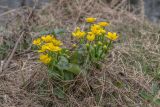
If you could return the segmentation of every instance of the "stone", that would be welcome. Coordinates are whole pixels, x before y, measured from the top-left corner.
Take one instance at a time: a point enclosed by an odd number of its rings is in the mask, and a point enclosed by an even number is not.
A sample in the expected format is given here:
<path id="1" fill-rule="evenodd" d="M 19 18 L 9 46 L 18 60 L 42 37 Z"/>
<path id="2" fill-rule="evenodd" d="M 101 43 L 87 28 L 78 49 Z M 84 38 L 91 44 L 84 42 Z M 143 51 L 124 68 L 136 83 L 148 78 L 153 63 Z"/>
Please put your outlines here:
<path id="1" fill-rule="evenodd" d="M 160 0 L 144 0 L 144 2 L 145 14 L 148 19 L 156 23 L 159 22 L 160 18 Z"/>

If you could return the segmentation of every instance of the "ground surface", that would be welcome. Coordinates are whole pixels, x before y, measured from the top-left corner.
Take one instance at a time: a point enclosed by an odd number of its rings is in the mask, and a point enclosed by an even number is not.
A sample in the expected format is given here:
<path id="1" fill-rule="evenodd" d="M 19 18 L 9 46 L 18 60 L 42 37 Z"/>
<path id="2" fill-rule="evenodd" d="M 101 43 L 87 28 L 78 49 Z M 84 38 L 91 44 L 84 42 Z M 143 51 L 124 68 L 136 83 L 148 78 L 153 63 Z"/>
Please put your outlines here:
<path id="1" fill-rule="evenodd" d="M 10 17 L 5 26 L 1 27 L 0 39 L 1 39 L 1 68 L 3 67 L 0 72 L 0 107 L 67 107 L 110 107 L 158 107 L 156 99 L 160 98 L 159 88 L 160 72 L 160 31 L 158 26 L 147 22 L 141 14 L 135 15 L 120 7 L 112 7 L 112 5 L 107 3 L 102 0 L 80 0 L 82 1 L 75 0 L 74 2 L 71 0 L 54 0 L 56 1 L 42 7 L 42 9 L 22 8 L 8 14 L 4 17 Z M 42 33 L 55 29 L 60 28 L 70 31 L 72 31 L 76 25 L 81 26 L 84 18 L 89 16 L 96 17 L 100 20 L 104 20 L 110 22 L 109 30 L 118 32 L 119 36 L 119 40 L 115 44 L 114 48 L 106 58 L 104 62 L 100 62 L 102 66 L 101 71 L 93 67 L 90 74 L 83 78 L 78 78 L 73 81 L 70 81 L 72 85 L 68 90 L 67 97 L 66 99 L 58 99 L 52 91 L 51 84 L 47 77 L 47 71 L 46 67 L 37 61 L 37 55 L 31 48 L 31 41 Z M 46 87 L 48 88 L 43 89 L 41 83 L 46 81 Z M 69 38 L 60 38 L 65 41 L 69 41 Z"/>

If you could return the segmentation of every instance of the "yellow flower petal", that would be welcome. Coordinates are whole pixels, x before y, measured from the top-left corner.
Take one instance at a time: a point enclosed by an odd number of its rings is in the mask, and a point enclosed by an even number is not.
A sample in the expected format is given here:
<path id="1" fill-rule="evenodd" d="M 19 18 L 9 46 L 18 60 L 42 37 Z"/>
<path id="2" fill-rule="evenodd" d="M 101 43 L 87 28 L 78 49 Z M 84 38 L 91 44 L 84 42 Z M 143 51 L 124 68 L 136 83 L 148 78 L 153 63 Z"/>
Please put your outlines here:
<path id="1" fill-rule="evenodd" d="M 101 35 L 106 33 L 106 30 L 101 26 L 97 24 L 95 24 L 91 26 L 91 32 L 95 34 L 96 35 L 101 36 Z"/>
<path id="2" fill-rule="evenodd" d="M 41 39 L 45 42 L 52 42 L 53 39 L 55 39 L 51 36 L 53 35 L 45 35 L 47 36 L 42 36 Z"/>
<path id="3" fill-rule="evenodd" d="M 100 22 L 97 24 L 103 27 L 108 26 L 110 24 L 106 22 Z"/>
<path id="4" fill-rule="evenodd" d="M 48 54 L 41 54 L 39 57 L 40 61 L 44 63 L 45 64 L 47 64 L 51 61 L 51 57 L 48 56 Z"/>
<path id="5" fill-rule="evenodd" d="M 117 33 L 113 32 L 114 33 L 110 32 L 107 32 L 109 33 L 105 36 L 108 38 L 113 41 L 117 40 L 118 36 L 117 37 Z"/>
<path id="6" fill-rule="evenodd" d="M 46 46 L 49 51 L 57 52 L 62 50 L 61 49 L 59 46 L 56 46 L 52 43 L 47 43 Z"/>
<path id="7" fill-rule="evenodd" d="M 60 46 L 64 44 L 61 42 L 61 41 L 54 38 L 53 40 L 52 38 L 52 43 L 56 46 Z"/>
<path id="8" fill-rule="evenodd" d="M 34 40 L 33 43 L 35 45 L 41 45 L 41 40 L 42 39 L 38 38 Z"/>
<path id="9" fill-rule="evenodd" d="M 96 18 L 90 17 L 89 17 L 85 19 L 86 22 L 91 23 L 95 22 L 96 20 Z"/>
<path id="10" fill-rule="evenodd" d="M 78 26 L 74 32 L 72 32 L 72 36 L 73 36 L 79 39 L 84 37 L 86 33 L 83 31 L 82 32 Z"/>
<path id="11" fill-rule="evenodd" d="M 89 42 L 90 40 L 90 42 L 95 40 L 95 35 L 90 32 L 89 31 L 87 36 L 88 37 L 86 37 Z"/>

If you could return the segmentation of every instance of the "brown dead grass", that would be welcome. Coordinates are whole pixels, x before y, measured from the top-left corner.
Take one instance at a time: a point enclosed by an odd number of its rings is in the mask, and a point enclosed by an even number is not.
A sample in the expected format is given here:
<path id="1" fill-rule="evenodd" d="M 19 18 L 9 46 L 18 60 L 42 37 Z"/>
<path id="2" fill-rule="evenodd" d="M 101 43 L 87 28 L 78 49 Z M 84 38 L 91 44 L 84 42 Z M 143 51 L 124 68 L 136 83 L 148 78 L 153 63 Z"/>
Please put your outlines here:
<path id="1" fill-rule="evenodd" d="M 13 19 L 9 19 L 9 22 L 6 27 L 6 31 L 0 34 L 3 36 L 3 42 L 8 41 L 15 43 L 22 31 L 26 32 L 25 33 L 17 49 L 9 63 L 8 68 L 3 70 L 0 75 L 0 106 L 5 107 L 95 107 L 133 107 L 137 106 L 144 107 L 154 106 L 154 105 L 146 101 L 139 96 L 139 91 L 144 90 L 150 92 L 152 83 L 155 78 L 154 72 L 157 72 L 160 62 L 160 44 L 158 28 L 141 19 L 141 15 L 137 16 L 122 9 L 123 5 L 113 9 L 112 4 L 109 4 L 102 0 L 55 0 L 51 3 L 42 7 L 42 9 L 35 10 L 30 8 L 21 9 L 9 15 Z M 31 49 L 31 40 L 39 35 L 41 31 L 48 29 L 63 28 L 70 32 L 76 25 L 83 26 L 82 21 L 89 16 L 97 17 L 100 20 L 109 21 L 111 24 L 110 30 L 118 32 L 121 38 L 114 44 L 116 44 L 114 48 L 102 63 L 100 62 L 102 66 L 101 70 L 98 70 L 92 66 L 90 74 L 85 77 L 81 77 L 77 78 L 73 81 L 69 81 L 71 85 L 66 94 L 66 100 L 58 99 L 52 91 L 51 83 L 55 84 L 55 81 L 50 81 L 47 77 L 47 71 L 45 67 L 36 61 L 37 56 Z M 46 83 L 46 87 L 42 90 L 43 94 L 39 91 L 42 81 Z M 21 45 L 28 40 L 29 44 L 26 49 L 22 48 Z M 9 45 L 8 53 L 12 51 L 14 45 Z M 4 59 L 4 63 L 10 55 L 9 53 Z M 149 72 L 148 68 L 152 68 L 153 71 Z M 147 68 L 143 67 L 148 64 Z"/>

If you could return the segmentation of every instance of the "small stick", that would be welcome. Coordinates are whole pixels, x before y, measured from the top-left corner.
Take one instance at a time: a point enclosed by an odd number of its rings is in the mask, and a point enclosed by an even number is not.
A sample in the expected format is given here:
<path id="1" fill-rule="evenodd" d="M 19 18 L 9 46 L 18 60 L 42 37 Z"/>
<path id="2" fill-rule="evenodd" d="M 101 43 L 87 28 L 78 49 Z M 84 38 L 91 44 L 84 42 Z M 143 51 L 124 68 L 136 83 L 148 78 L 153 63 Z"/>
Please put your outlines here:
<path id="1" fill-rule="evenodd" d="M 7 68 L 16 50 L 20 41 L 24 34 L 24 31 L 23 31 L 17 41 L 8 59 L 4 64 L 2 68 L 2 71 Z"/>
<path id="2" fill-rule="evenodd" d="M 1 14 L 0 13 L 0 17 L 8 14 L 18 10 L 19 9 L 14 9 L 10 10 Z"/>

